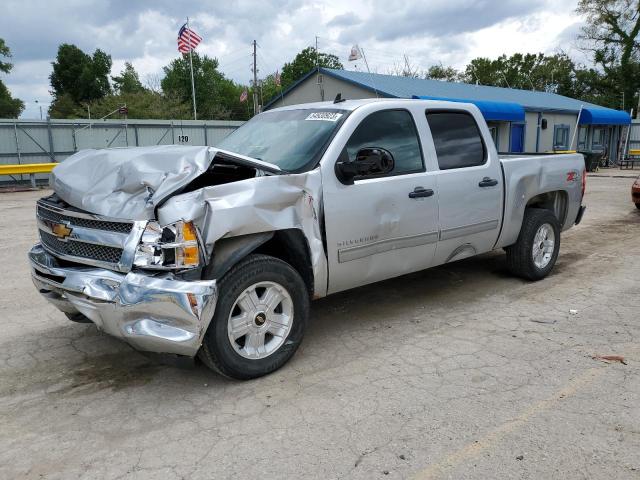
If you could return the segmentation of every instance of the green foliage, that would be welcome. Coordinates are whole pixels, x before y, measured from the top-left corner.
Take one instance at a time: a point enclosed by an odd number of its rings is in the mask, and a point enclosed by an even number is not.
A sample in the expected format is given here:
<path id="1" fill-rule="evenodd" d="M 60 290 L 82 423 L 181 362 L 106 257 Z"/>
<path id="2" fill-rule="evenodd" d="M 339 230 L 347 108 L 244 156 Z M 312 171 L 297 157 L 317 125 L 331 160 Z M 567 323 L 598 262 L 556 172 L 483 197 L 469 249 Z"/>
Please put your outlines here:
<path id="1" fill-rule="evenodd" d="M 11 57 L 10 49 L 5 43 L 4 39 L 0 38 L 0 57 Z M 0 72 L 9 73 L 13 66 L 11 63 L 5 62 L 0 61 Z"/>
<path id="2" fill-rule="evenodd" d="M 62 44 L 58 49 L 56 60 L 52 63 L 53 71 L 49 77 L 55 99 L 54 104 L 59 97 L 66 94 L 77 103 L 94 101 L 103 97 L 111 92 L 108 76 L 112 65 L 111 56 L 98 49 L 90 56 L 74 45 Z M 56 110 L 55 105 L 52 105 L 52 110 Z"/>
<path id="3" fill-rule="evenodd" d="M 340 69 L 344 68 L 337 56 L 320 52 L 316 52 L 315 48 L 307 47 L 297 54 L 291 63 L 285 63 L 282 69 L 281 80 L 282 88 L 285 89 L 297 80 L 317 66 L 327 68 Z"/>
<path id="4" fill-rule="evenodd" d="M 0 79 L 0 118 L 17 118 L 22 112 L 24 108 L 24 102 L 19 99 L 13 98 L 5 84 Z M 4 40 L 0 37 L 0 57 L 11 57 L 11 53 L 9 48 L 6 44 Z M 0 72 L 9 73 L 13 66 L 11 63 L 0 61 Z"/>
<path id="5" fill-rule="evenodd" d="M 24 108 L 24 104 L 22 100 L 15 98 L 13 98 L 4 83 L 0 80 L 0 118 L 17 118 L 22 112 Z"/>
<path id="6" fill-rule="evenodd" d="M 51 118 L 56 118 L 60 119 L 65 118 L 86 118 L 87 116 L 86 107 L 81 107 L 70 94 L 64 93 L 58 95 L 51 104 L 48 111 Z M 76 110 L 83 108 L 84 113 L 79 116 L 76 114 Z"/>
<path id="7" fill-rule="evenodd" d="M 192 62 L 196 97 L 196 106 L 199 119 L 218 119 L 245 118 L 246 106 L 239 103 L 239 98 L 244 87 L 237 85 L 218 71 L 218 63 L 217 59 L 193 52 Z M 184 53 L 180 58 L 175 59 L 167 66 L 163 68 L 165 75 L 161 82 L 162 90 L 166 95 L 172 95 L 186 103 L 192 105 L 192 94 L 189 55 Z"/>
<path id="8" fill-rule="evenodd" d="M 428 79 L 439 80 L 452 82 L 460 80 L 460 73 L 455 68 L 451 67 L 445 67 L 442 63 L 437 65 L 430 66 L 424 76 Z"/>
<path id="9" fill-rule="evenodd" d="M 126 62 L 125 67 L 118 76 L 112 77 L 111 78 L 113 82 L 115 92 L 118 94 L 126 94 L 144 91 L 144 87 L 140 81 L 138 74 L 130 62 Z"/>
<path id="10" fill-rule="evenodd" d="M 574 62 L 567 54 L 561 52 L 553 55 L 547 56 L 541 53 L 537 54 L 515 54 L 509 57 L 503 55 L 495 59 L 479 57 L 472 60 L 460 75 L 460 81 L 485 85 L 516 88 L 527 90 L 546 91 L 574 98 L 605 105 L 609 104 L 609 100 L 605 92 L 608 82 L 607 78 L 593 68 L 587 68 Z"/>
<path id="11" fill-rule="evenodd" d="M 191 104 L 187 103 L 182 100 L 170 95 L 164 95 L 143 88 L 137 91 L 108 95 L 90 104 L 91 118 L 101 118 L 111 114 L 122 106 L 126 105 L 128 109 L 128 117 L 138 119 L 188 119 L 192 118 Z M 74 105 L 72 110 L 65 115 L 70 118 L 86 118 L 88 114 L 86 107 Z M 120 114 L 116 113 L 112 118 L 119 118 Z"/>
<path id="12" fill-rule="evenodd" d="M 260 97 L 262 100 L 261 104 L 264 105 L 270 101 L 273 98 L 282 94 L 283 90 L 282 86 L 277 84 L 274 72 L 262 80 L 260 84 Z"/>
<path id="13" fill-rule="evenodd" d="M 579 38 L 585 51 L 590 52 L 596 65 L 603 74 L 599 83 L 600 93 L 605 105 L 620 109 L 623 103 L 627 110 L 637 102 L 636 94 L 640 88 L 640 0 L 580 0 L 576 11 L 587 19 Z"/>

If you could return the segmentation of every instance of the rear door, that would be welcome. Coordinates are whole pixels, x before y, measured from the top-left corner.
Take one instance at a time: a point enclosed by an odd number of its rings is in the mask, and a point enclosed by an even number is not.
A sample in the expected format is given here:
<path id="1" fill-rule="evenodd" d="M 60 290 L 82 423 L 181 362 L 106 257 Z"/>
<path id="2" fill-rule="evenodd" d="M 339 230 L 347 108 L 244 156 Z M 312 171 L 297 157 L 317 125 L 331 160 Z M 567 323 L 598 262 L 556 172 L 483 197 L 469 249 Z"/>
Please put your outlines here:
<path id="1" fill-rule="evenodd" d="M 381 107 L 370 105 L 354 112 L 344 125 L 334 143 L 340 157 L 347 156 L 352 162 L 357 151 L 363 148 L 384 148 L 394 156 L 395 165 L 392 172 L 382 177 L 358 179 L 351 185 L 341 184 L 334 171 L 335 160 L 323 164 L 323 187 L 329 273 L 329 293 L 331 293 L 426 268 L 432 264 L 438 238 L 436 186 L 434 172 L 426 172 L 422 146 L 412 112 L 403 108 L 372 111 Z"/>
<path id="2" fill-rule="evenodd" d="M 438 165 L 437 180 L 437 196 L 439 208 L 439 240 L 433 264 L 441 264 L 491 250 L 498 237 L 502 219 L 503 181 L 500 164 L 495 147 L 483 139 L 490 138 L 486 123 L 479 112 L 471 113 L 465 110 L 427 110 L 426 116 L 432 138 Z"/>

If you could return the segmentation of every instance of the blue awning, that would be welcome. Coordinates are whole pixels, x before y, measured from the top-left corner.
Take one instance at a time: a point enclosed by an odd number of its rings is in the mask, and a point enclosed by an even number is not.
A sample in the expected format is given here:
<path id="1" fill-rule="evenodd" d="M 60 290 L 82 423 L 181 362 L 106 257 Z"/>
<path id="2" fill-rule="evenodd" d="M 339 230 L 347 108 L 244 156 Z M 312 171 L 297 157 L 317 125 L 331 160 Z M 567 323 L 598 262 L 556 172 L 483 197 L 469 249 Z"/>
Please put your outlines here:
<path id="1" fill-rule="evenodd" d="M 580 115 L 579 124 L 588 125 L 592 124 L 601 125 L 627 125 L 631 123 L 631 117 L 627 112 L 605 108 L 590 108 L 583 108 Z"/>
<path id="2" fill-rule="evenodd" d="M 414 95 L 412 98 L 416 99 L 439 100 L 473 104 L 477 106 L 487 121 L 500 121 L 523 122 L 525 119 L 525 111 L 523 106 L 517 103 L 511 102 L 505 102 L 465 99 L 428 96 L 418 96 Z"/>

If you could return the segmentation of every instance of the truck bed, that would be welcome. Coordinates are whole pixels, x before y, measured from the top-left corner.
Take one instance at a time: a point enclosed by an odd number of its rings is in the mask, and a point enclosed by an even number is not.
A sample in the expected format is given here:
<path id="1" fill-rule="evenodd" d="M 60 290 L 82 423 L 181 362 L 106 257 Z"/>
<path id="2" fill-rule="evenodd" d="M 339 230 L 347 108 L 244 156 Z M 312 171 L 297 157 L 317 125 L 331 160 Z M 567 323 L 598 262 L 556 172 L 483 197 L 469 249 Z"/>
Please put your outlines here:
<path id="1" fill-rule="evenodd" d="M 522 222 L 528 199 L 549 192 L 564 192 L 558 199 L 559 204 L 554 206 L 558 212 L 564 212 L 560 219 L 563 231 L 570 228 L 574 223 L 581 205 L 582 195 L 582 177 L 585 167 L 583 156 L 579 154 L 520 153 L 516 154 L 499 154 L 505 188 L 503 227 L 495 247 L 506 247 L 516 242 Z"/>

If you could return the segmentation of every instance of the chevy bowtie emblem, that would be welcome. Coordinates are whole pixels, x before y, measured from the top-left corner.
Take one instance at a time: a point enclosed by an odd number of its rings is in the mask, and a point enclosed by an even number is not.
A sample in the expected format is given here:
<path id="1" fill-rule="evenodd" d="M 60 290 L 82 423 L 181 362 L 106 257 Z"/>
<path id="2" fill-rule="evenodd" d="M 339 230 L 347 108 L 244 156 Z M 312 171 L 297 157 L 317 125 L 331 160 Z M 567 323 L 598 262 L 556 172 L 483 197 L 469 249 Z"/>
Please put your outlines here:
<path id="1" fill-rule="evenodd" d="M 51 230 L 53 234 L 57 237 L 61 239 L 65 239 L 66 238 L 71 234 L 72 231 L 73 230 L 64 224 L 58 223 L 56 223 L 51 225 Z"/>

